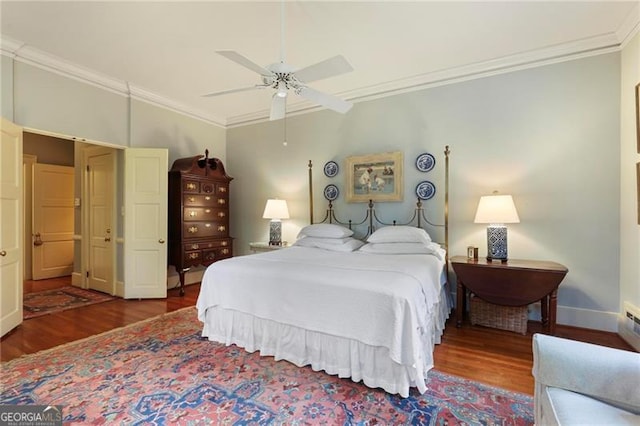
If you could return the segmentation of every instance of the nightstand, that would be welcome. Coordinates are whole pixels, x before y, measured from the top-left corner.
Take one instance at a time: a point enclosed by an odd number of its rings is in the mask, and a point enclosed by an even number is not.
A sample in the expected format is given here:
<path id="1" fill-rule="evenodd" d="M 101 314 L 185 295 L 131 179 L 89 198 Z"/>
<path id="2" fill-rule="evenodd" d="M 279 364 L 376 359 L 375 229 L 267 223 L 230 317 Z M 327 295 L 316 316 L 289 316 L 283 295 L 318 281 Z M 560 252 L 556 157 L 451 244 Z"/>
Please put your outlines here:
<path id="1" fill-rule="evenodd" d="M 271 245 L 267 242 L 249 242 L 250 251 L 253 253 L 257 253 L 270 251 L 283 249 L 288 247 L 288 244 L 283 242 L 283 244 L 279 246 L 275 245 Z"/>
<path id="2" fill-rule="evenodd" d="M 457 276 L 457 291 L 456 324 L 459 328 L 462 324 L 465 308 L 467 289 L 488 303 L 505 306 L 523 306 L 540 301 L 543 326 L 549 334 L 555 334 L 557 302 L 557 290 L 569 269 L 557 262 L 509 259 L 507 262 L 489 261 L 483 258 L 479 259 L 469 259 L 465 256 L 455 256 L 450 259 L 453 269 Z"/>

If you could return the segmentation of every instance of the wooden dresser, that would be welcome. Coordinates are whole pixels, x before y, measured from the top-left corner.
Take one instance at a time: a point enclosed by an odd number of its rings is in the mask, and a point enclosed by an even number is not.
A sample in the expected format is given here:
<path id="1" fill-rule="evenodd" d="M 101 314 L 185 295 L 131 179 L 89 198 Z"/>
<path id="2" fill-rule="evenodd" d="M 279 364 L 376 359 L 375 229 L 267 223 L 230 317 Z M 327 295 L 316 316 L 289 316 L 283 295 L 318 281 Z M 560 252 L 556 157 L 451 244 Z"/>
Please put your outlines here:
<path id="1" fill-rule="evenodd" d="M 180 295 L 184 295 L 184 286 L 185 274 L 191 267 L 199 265 L 207 266 L 221 259 L 232 257 L 232 239 L 229 234 L 229 184 L 232 178 L 227 175 L 222 162 L 216 158 L 208 158 L 209 153 L 207 149 L 203 155 L 175 160 L 169 173 L 169 187 L 168 235 L 169 241 L 168 264 L 174 266 L 180 277 Z"/>

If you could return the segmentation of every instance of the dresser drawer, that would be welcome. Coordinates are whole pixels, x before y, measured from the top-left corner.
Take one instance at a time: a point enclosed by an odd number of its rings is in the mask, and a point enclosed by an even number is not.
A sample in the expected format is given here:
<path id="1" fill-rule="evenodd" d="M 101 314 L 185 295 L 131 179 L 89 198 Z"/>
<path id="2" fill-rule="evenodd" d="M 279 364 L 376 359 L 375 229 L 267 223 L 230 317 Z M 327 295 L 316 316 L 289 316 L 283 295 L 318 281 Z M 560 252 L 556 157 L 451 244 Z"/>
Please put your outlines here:
<path id="1" fill-rule="evenodd" d="M 201 185 L 201 193 L 206 194 L 214 194 L 216 191 L 216 187 L 215 183 L 211 182 L 202 182 Z"/>
<path id="2" fill-rule="evenodd" d="M 232 252 L 231 248 L 220 248 L 216 249 L 203 250 L 203 263 L 208 263 L 223 259 L 232 257 Z"/>
<path id="3" fill-rule="evenodd" d="M 222 237 L 228 235 L 228 221 L 218 221 L 216 222 L 189 222 L 183 223 L 184 234 L 184 238 L 201 237 L 207 237 L 218 236 Z"/>
<path id="4" fill-rule="evenodd" d="M 199 193 L 200 191 L 200 182 L 196 180 L 192 180 L 185 179 L 182 183 L 183 192 L 186 193 Z"/>
<path id="5" fill-rule="evenodd" d="M 205 220 L 210 221 L 219 221 L 226 222 L 228 213 L 226 209 L 222 209 L 209 207 L 185 207 L 183 221 L 201 221 Z"/>
<path id="6" fill-rule="evenodd" d="M 218 260 L 232 257 L 232 251 L 231 247 L 227 247 L 223 248 L 214 248 L 192 251 L 184 251 L 184 261 L 185 266 L 193 266 L 201 264 L 208 265 Z"/>
<path id="7" fill-rule="evenodd" d="M 227 238 L 225 239 L 218 239 L 210 241 L 200 242 L 187 243 L 183 245 L 184 251 L 186 252 L 188 251 L 199 250 L 217 248 L 227 248 L 231 249 L 232 245 L 232 238 Z"/>
<path id="8" fill-rule="evenodd" d="M 192 206 L 212 206 L 216 205 L 217 199 L 214 195 L 186 194 L 183 201 L 185 207 Z"/>
<path id="9" fill-rule="evenodd" d="M 216 193 L 218 196 L 219 197 L 228 197 L 228 186 L 224 184 L 217 184 L 216 187 Z"/>

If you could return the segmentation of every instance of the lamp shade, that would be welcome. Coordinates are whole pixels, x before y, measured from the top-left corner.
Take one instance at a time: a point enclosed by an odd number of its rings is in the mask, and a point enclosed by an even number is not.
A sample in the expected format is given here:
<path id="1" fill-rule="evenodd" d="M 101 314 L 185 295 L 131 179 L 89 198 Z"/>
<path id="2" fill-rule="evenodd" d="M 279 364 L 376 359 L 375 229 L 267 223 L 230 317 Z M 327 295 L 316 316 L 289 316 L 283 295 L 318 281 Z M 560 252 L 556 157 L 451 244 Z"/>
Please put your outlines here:
<path id="1" fill-rule="evenodd" d="M 286 202 L 285 200 L 273 199 L 268 199 L 263 214 L 263 218 L 268 219 L 289 219 L 289 214 Z"/>
<path id="2" fill-rule="evenodd" d="M 511 195 L 490 195 L 481 197 L 478 205 L 474 223 L 502 224 L 509 223 L 519 223 L 520 220 Z"/>

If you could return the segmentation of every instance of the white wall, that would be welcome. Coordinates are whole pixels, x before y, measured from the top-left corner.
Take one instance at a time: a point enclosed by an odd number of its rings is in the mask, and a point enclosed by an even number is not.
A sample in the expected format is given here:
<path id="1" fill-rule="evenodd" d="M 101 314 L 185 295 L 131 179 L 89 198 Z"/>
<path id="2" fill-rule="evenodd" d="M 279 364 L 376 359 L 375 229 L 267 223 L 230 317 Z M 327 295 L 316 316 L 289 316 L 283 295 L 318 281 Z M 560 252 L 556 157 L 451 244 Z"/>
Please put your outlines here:
<path id="1" fill-rule="evenodd" d="M 169 168 L 176 159 L 198 155 L 204 155 L 205 148 L 209 150 L 209 156 L 219 158 L 224 162 L 226 161 L 226 130 L 220 127 L 146 103 L 133 100 L 131 111 L 131 147 L 158 148 L 169 148 Z"/>
<path id="2" fill-rule="evenodd" d="M 320 192 L 328 182 L 337 183 L 344 199 L 344 169 L 332 180 L 322 177 L 321 167 L 327 160 L 337 160 L 342 166 L 345 156 L 399 150 L 405 153 L 405 203 L 387 203 L 378 209 L 385 217 L 406 216 L 411 208 L 415 184 L 424 179 L 437 181 L 442 175 L 442 151 L 445 145 L 451 145 L 450 254 L 464 254 L 468 245 L 480 246 L 480 256 L 486 255 L 485 227 L 472 222 L 479 197 L 495 190 L 513 195 L 522 223 L 509 226 L 509 255 L 513 258 L 553 260 L 566 265 L 570 270 L 559 290 L 558 323 L 615 331 L 619 308 L 620 216 L 620 53 L 603 55 L 494 76 L 356 104 L 346 116 L 327 111 L 287 118 L 288 147 L 282 146 L 282 122 L 264 123 L 230 129 L 227 136 L 228 172 L 236 177 L 231 192 L 232 234 L 236 239 L 236 252 L 247 252 L 248 241 L 267 239 L 267 221 L 260 217 L 266 198 L 278 196 L 288 201 L 292 218 L 283 224 L 284 239 L 293 240 L 299 228 L 308 222 L 307 160 L 313 160 L 316 168 L 316 216 L 322 211 Z M 423 174 L 416 171 L 413 162 L 420 152 L 431 152 L 439 160 L 435 171 Z M 436 202 L 440 204 L 444 185 L 438 180 Z M 338 201 L 338 212 L 354 209 Z"/>
<path id="3" fill-rule="evenodd" d="M 62 136 L 72 136 L 124 148 L 130 147 L 169 148 L 169 168 L 175 159 L 203 154 L 208 148 L 211 156 L 226 160 L 226 130 L 218 126 L 137 100 L 131 99 L 123 94 L 108 90 L 37 67 L 17 61 L 2 55 L 2 84 L 0 110 L 3 115 L 21 126 Z M 122 259 L 124 259 L 120 244 L 117 255 L 117 280 L 123 280 Z M 77 243 L 74 265 L 75 273 L 81 270 L 81 252 Z M 173 267 L 168 270 L 170 285 L 175 285 L 177 275 Z M 122 224 L 120 220 L 117 227 L 117 237 L 122 237 Z M 117 199 L 120 207 L 123 197 L 118 192 Z M 118 171 L 123 173 L 123 165 L 121 160 Z M 76 220 L 77 230 L 81 229 L 80 221 Z"/>
<path id="4" fill-rule="evenodd" d="M 13 103 L 13 60 L 3 55 L 0 55 L 0 92 L 1 96 L 0 107 L 0 115 L 11 121 L 14 121 Z"/>
<path id="5" fill-rule="evenodd" d="M 640 83 L 640 33 L 637 33 L 633 39 L 626 44 L 621 55 L 621 144 L 620 161 L 621 165 L 620 184 L 622 194 L 620 211 L 621 217 L 620 224 L 621 246 L 620 269 L 620 298 L 621 326 L 624 322 L 624 303 L 629 302 L 640 311 L 640 244 L 640 231 L 638 205 L 638 192 L 636 177 L 636 163 L 640 162 L 640 154 L 637 149 L 637 141 L 635 95 L 635 86 Z M 640 337 L 625 333 L 620 333 L 640 351 Z"/>
<path id="6" fill-rule="evenodd" d="M 128 146 L 127 129 L 128 117 L 127 98 L 121 95 L 23 63 L 15 60 L 14 77 L 14 101 L 13 105 L 14 113 L 13 121 L 21 126 L 66 135 L 101 141 L 123 146 Z"/>

